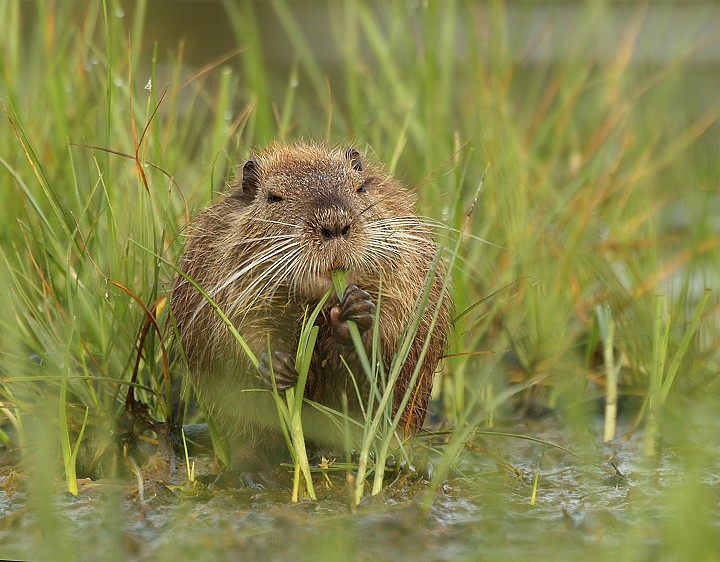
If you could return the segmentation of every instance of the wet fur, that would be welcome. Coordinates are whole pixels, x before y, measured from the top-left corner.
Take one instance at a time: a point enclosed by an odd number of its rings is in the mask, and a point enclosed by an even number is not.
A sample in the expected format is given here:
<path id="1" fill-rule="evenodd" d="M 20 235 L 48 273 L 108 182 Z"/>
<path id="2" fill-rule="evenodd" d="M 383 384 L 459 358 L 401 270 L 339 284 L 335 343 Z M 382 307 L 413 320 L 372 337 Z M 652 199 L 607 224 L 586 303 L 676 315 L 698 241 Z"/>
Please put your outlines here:
<path id="1" fill-rule="evenodd" d="M 314 306 L 331 285 L 329 270 L 340 268 L 350 271 L 348 281 L 368 292 L 376 303 L 382 279 L 379 325 L 383 363 L 388 368 L 437 252 L 429 227 L 415 215 L 413 195 L 388 175 L 360 158 L 359 153 L 312 144 L 273 145 L 245 166 L 243 176 L 226 197 L 197 215 L 190 225 L 188 246 L 179 267 L 200 285 L 227 315 L 258 357 L 267 349 L 267 337 L 273 350 L 295 353 L 305 308 Z M 277 414 L 269 393 L 251 391 L 262 387 L 257 372 L 218 315 L 191 284 L 178 275 L 173 288 L 172 308 L 197 393 L 230 442 L 234 464 L 241 465 L 280 442 Z M 365 400 L 370 390 L 352 349 L 345 349 L 334 338 L 329 311 L 338 299 L 333 295 L 316 322 L 320 329 L 305 393 L 305 397 L 342 411 L 342 394 L 346 394 L 352 411 L 359 412 L 355 389 L 340 356 L 348 357 Z M 414 430 L 423 425 L 435 371 L 445 349 L 448 326 L 448 305 L 443 301 L 414 394 L 403 415 L 402 425 Z M 394 412 L 398 408 L 428 334 L 444 274 L 442 263 L 436 270 L 428 305 L 394 392 Z M 321 441 L 328 437 L 328 422 L 318 418 L 310 426 L 309 435 Z M 370 332 L 364 335 L 369 348 Z"/>

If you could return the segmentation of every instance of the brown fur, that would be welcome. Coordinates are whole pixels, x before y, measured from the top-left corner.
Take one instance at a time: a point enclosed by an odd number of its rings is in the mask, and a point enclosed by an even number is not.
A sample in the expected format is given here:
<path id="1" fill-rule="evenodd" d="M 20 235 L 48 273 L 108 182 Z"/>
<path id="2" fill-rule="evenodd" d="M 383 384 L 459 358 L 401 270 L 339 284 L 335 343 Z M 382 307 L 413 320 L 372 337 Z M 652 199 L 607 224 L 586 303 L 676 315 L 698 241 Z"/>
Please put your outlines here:
<path id="1" fill-rule="evenodd" d="M 306 306 L 312 309 L 331 284 L 330 269 L 349 270 L 348 281 L 369 293 L 376 304 L 382 279 L 379 325 L 383 361 L 387 371 L 436 253 L 430 230 L 414 213 L 414 196 L 399 183 L 352 152 L 311 144 L 273 145 L 246 166 L 244 175 L 228 196 L 197 215 L 190 226 L 188 247 L 179 267 L 217 302 L 258 357 L 267 349 L 268 335 L 272 349 L 294 354 Z M 277 414 L 269 393 L 248 391 L 262 387 L 255 369 L 216 312 L 190 283 L 178 276 L 173 289 L 172 304 L 176 323 L 198 394 L 225 434 L 232 439 L 233 457 L 251 454 L 253 448 L 277 439 Z M 341 411 L 343 394 L 347 395 L 351 411 L 359 412 L 355 389 L 340 356 L 349 357 L 365 403 L 370 385 L 350 350 L 343 351 L 333 334 L 329 311 L 338 301 L 333 295 L 316 322 L 320 329 L 304 396 Z M 423 425 L 435 371 L 445 349 L 448 326 L 448 306 L 443 301 L 412 399 L 403 413 L 402 425 L 414 431 Z M 394 412 L 398 407 L 426 340 L 442 283 L 444 268 L 437 267 L 430 297 L 409 355 L 394 390 Z M 328 435 L 320 420 L 314 436 L 321 440 Z M 346 233 L 329 239 L 323 232 L 345 228 Z M 364 336 L 369 343 L 372 329 Z"/>

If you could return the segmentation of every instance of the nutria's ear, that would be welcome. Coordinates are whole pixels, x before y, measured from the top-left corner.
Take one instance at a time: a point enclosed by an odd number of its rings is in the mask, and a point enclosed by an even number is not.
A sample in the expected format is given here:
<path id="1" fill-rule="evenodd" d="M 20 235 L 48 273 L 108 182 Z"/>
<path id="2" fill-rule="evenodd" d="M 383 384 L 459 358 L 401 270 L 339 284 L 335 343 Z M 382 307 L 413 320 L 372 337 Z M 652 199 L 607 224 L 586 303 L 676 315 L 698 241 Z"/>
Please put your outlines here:
<path id="1" fill-rule="evenodd" d="M 363 171 L 363 163 L 360 154 L 357 149 L 353 148 L 348 148 L 345 154 L 346 158 L 350 161 L 354 170 L 359 171 Z"/>
<path id="2" fill-rule="evenodd" d="M 243 167 L 242 176 L 241 180 L 235 184 L 234 190 L 229 194 L 232 198 L 241 200 L 245 206 L 251 204 L 255 197 L 260 184 L 260 179 L 259 166 L 256 161 L 251 159 L 246 162 Z"/>
<path id="3" fill-rule="evenodd" d="M 257 192 L 260 182 L 259 166 L 256 161 L 251 159 L 244 164 L 242 174 L 242 178 L 239 187 L 236 191 L 235 196 L 249 202 L 253 200 Z"/>

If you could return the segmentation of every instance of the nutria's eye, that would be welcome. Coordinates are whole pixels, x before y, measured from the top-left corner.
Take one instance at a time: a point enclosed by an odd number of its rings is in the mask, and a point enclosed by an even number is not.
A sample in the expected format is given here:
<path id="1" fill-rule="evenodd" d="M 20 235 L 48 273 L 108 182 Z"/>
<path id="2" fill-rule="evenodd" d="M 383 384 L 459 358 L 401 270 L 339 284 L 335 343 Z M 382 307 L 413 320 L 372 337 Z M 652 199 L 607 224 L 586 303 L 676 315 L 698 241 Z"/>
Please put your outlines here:
<path id="1" fill-rule="evenodd" d="M 283 197 L 271 192 L 269 192 L 267 196 L 267 202 L 271 204 L 283 201 Z"/>
<path id="2" fill-rule="evenodd" d="M 367 178 L 360 186 L 356 191 L 358 193 L 366 193 L 371 183 L 371 178 Z"/>

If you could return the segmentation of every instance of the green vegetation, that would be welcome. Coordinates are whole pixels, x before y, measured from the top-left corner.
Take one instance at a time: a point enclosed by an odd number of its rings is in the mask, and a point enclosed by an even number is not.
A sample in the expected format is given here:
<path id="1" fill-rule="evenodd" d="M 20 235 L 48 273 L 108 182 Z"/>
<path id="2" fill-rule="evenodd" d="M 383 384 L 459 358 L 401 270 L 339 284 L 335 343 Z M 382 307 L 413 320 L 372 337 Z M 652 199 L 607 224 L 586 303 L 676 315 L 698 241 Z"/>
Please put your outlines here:
<path id="1" fill-rule="evenodd" d="M 388 504 L 382 509 L 410 519 L 420 553 L 439 555 L 436 526 L 459 523 L 445 514 L 457 494 L 484 511 L 476 534 L 471 520 L 463 536 L 474 552 L 502 558 L 552 557 L 592 547 L 602 558 L 712 559 L 720 549 L 720 380 L 718 376 L 720 251 L 717 79 L 692 57 L 716 37 L 689 37 L 668 60 L 643 59 L 641 41 L 660 33 L 642 7 L 600 2 L 573 3 L 578 25 L 563 30 L 550 25 L 534 46 L 555 56 L 534 58 L 517 40 L 531 25 L 516 14 L 520 3 L 447 1 L 319 4 L 333 60 L 320 55 L 301 12 L 292 2 L 223 1 L 222 24 L 235 49 L 196 65 L 182 42 L 156 42 L 148 30 L 157 15 L 148 1 L 83 3 L 6 0 L 0 4 L 0 194 L 0 309 L 0 438 L 7 456 L 19 456 L 0 473 L 7 500 L 0 513 L 0 555 L 27 558 L 78 558 L 77 541 L 105 559 L 124 556 L 127 542 L 118 513 L 143 511 L 108 484 L 96 518 L 75 528 L 64 504 L 67 490 L 77 495 L 76 463 L 109 477 L 132 460 L 107 439 L 133 420 L 174 421 L 173 386 L 182 370 L 181 353 L 168 347 L 173 335 L 166 298 L 183 244 L 183 228 L 191 214 L 217 197 L 252 150 L 276 139 L 305 138 L 358 146 L 417 191 L 421 213 L 437 224 L 437 238 L 451 267 L 456 331 L 436 385 L 437 407 L 450 430 L 417 440 L 418 459 L 430 456 L 436 466 L 430 485 L 422 487 L 423 518 Z M 578 521 L 556 487 L 552 511 L 526 511 L 543 509 L 543 489 L 565 472 L 612 466 L 605 456 L 599 398 L 616 399 L 621 415 L 613 444 L 633 458 L 634 483 L 618 508 Z M 338 513 L 315 528 L 323 549 L 298 532 L 298 553 L 374 552 L 361 538 L 371 532 L 390 559 L 416 551 L 390 549 L 393 540 Z M 208 528 L 184 529 L 190 508 L 181 507 L 175 524 L 163 528 L 164 557 L 201 552 L 204 532 L 223 548 L 245 548 L 248 535 L 221 540 Z M 372 492 L 379 493 L 396 423 L 380 411 L 366 422 L 366 437 L 378 444 L 361 449 L 361 463 L 379 455 Z M 552 411 L 566 438 L 563 448 L 507 436 L 531 432 L 525 425 L 508 428 L 508 419 L 539 410 Z M 260 17 L 272 19 L 290 59 L 271 65 Z M 4 506 L 26 492 L 32 522 Z M 630 15 L 610 38 L 613 9 Z M 532 456 L 510 459 L 507 449 L 533 445 Z M 253 554 L 286 552 L 271 540 Z M 568 536 L 557 530 L 559 516 L 574 530 Z M 299 401 L 288 395 L 288 423 Z M 492 518 L 507 517 L 516 535 Z M 78 539 L 95 524 L 103 533 Z M 363 496 L 362 477 L 351 497 Z M 682 4 L 663 6 L 682 15 Z M 573 48 L 562 50 L 560 32 Z"/>

